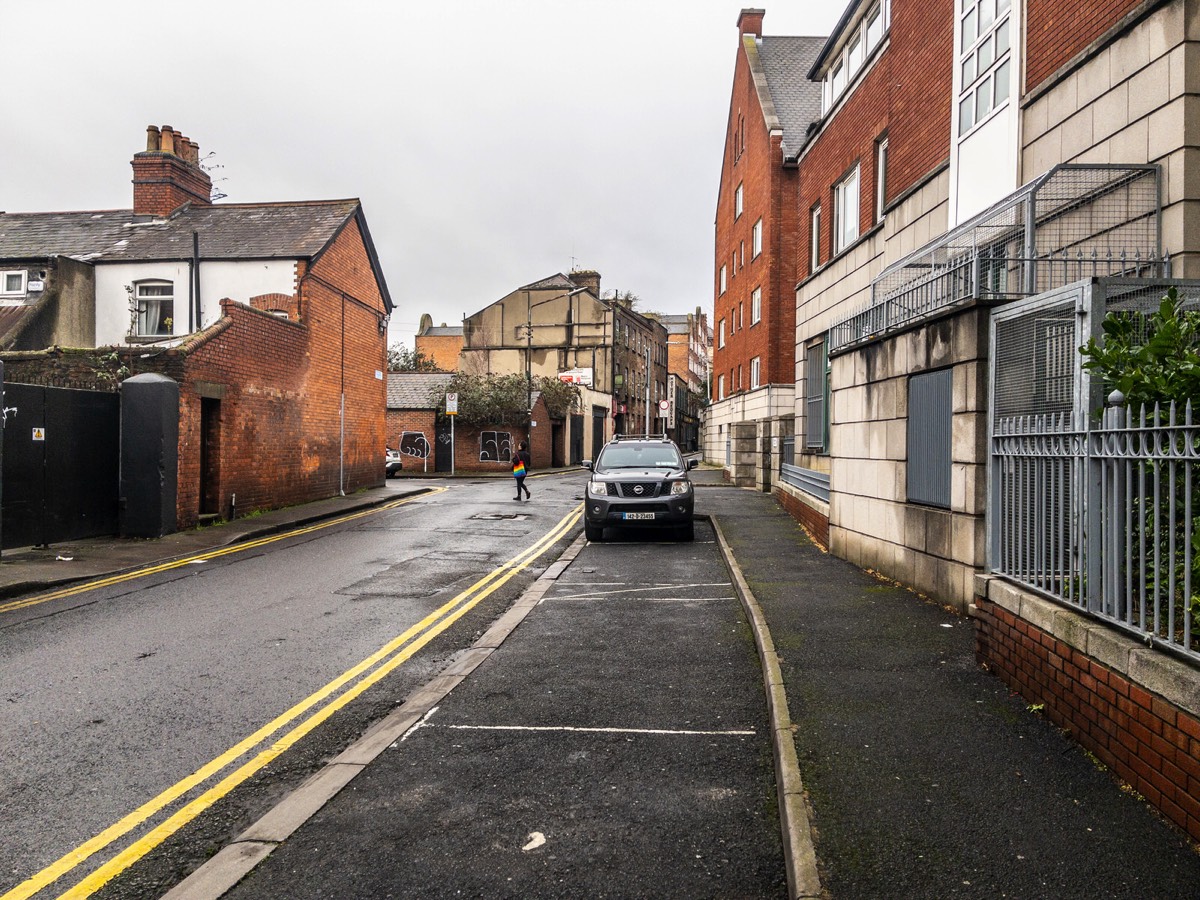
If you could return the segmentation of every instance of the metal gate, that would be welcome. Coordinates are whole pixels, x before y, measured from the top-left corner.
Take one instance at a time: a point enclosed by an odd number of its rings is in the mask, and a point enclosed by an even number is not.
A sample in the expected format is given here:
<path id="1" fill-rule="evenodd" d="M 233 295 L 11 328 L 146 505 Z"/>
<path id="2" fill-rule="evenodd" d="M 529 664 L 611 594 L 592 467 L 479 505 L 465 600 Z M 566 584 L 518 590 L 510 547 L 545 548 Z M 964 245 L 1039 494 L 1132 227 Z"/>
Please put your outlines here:
<path id="1" fill-rule="evenodd" d="M 118 511 L 120 443 L 120 401 L 119 394 L 17 384 L 3 385 L 3 405 L 8 412 L 4 424 L 2 466 L 2 548 L 42 545 L 118 533 Z"/>
<path id="2" fill-rule="evenodd" d="M 584 419 L 582 415 L 571 414 L 570 419 L 570 445 L 569 464 L 578 465 L 584 457 Z"/>
<path id="3" fill-rule="evenodd" d="M 451 424 L 449 419 L 439 419 L 435 426 L 435 472 L 450 472 L 452 468 L 452 458 L 453 448 L 452 443 Z"/>

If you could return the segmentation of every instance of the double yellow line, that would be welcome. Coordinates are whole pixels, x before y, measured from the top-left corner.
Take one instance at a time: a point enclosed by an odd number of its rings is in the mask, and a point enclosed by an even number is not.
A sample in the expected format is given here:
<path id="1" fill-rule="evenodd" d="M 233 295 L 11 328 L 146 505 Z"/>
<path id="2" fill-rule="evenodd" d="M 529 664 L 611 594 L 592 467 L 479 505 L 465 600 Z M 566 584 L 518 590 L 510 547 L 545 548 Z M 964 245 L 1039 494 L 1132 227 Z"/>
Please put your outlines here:
<path id="1" fill-rule="evenodd" d="M 470 610 L 534 562 L 577 524 L 583 510 L 580 504 L 534 544 L 482 578 L 352 668 L 342 674 L 211 761 L 2 896 L 0 900 L 20 900 L 31 897 L 192 790 L 293 722 L 293 727 L 211 787 L 200 794 L 60 896 L 64 898 L 84 898 L 93 893 L 276 758 L 344 706 L 396 669 Z"/>
<path id="2" fill-rule="evenodd" d="M 446 487 L 437 487 L 415 496 L 407 497 L 338 517 L 321 521 L 315 524 L 259 539 L 235 544 L 216 550 L 193 555 L 146 567 L 93 580 L 36 596 L 0 604 L 0 614 L 60 599 L 67 598 L 93 590 L 202 562 L 242 552 L 283 540 L 303 535 L 396 508 L 423 498 L 447 491 Z M 6 900 L 8 895 L 4 895 L 0 900 Z"/>

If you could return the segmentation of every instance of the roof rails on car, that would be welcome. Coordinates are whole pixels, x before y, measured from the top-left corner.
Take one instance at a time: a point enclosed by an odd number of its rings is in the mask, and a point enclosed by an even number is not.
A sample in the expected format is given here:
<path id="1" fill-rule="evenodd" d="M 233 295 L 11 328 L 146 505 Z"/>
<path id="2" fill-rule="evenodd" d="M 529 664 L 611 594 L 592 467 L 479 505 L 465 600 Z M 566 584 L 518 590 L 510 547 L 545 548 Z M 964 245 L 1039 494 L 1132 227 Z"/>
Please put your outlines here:
<path id="1" fill-rule="evenodd" d="M 654 434 L 625 434 L 617 433 L 612 436 L 611 442 L 616 442 L 624 440 L 639 440 L 641 441 L 650 440 L 669 441 L 668 435 L 664 433 Z"/>

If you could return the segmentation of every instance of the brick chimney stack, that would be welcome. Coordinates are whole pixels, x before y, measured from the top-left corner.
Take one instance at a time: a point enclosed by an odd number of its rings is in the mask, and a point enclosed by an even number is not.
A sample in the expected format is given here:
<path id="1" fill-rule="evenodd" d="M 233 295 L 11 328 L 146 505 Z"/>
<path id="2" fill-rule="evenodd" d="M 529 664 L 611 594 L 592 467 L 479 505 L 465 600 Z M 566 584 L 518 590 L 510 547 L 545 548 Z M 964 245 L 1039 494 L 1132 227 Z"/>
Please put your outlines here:
<path id="1" fill-rule="evenodd" d="M 199 145 L 165 124 L 161 129 L 152 125 L 147 128 L 146 150 L 135 154 L 132 160 L 133 174 L 133 210 L 135 214 L 166 216 L 188 201 L 198 205 L 211 205 L 212 178 L 199 167 Z"/>
<path id="2" fill-rule="evenodd" d="M 740 36 L 744 36 L 748 34 L 760 37 L 762 36 L 762 22 L 765 15 L 765 9 L 746 8 L 741 10 L 737 23 L 740 31 Z"/>
<path id="3" fill-rule="evenodd" d="M 600 275 L 597 271 L 591 270 L 573 270 L 569 276 L 569 280 L 578 287 L 587 288 L 596 298 L 600 298 Z"/>

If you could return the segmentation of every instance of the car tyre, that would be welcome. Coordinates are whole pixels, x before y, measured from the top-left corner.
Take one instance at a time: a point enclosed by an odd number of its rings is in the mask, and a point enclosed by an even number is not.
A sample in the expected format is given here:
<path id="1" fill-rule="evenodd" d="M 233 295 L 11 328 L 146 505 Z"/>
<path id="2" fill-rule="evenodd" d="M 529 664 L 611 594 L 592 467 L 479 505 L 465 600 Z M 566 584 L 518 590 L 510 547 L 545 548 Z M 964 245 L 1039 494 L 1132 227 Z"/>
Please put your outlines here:
<path id="1" fill-rule="evenodd" d="M 603 526 L 596 526 L 585 522 L 585 536 L 588 541 L 597 543 L 602 542 L 603 530 Z"/>

